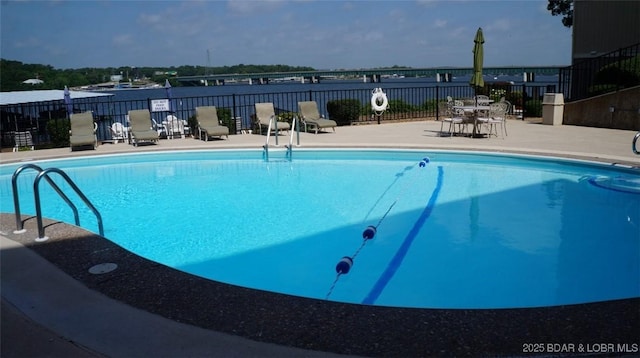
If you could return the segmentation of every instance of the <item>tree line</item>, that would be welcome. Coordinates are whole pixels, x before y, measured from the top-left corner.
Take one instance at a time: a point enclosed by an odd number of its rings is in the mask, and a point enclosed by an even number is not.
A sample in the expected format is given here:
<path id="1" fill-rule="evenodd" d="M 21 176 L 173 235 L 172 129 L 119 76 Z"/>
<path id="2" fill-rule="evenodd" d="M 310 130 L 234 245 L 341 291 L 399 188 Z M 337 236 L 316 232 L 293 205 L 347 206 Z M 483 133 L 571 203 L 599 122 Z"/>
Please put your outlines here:
<path id="1" fill-rule="evenodd" d="M 180 86 L 178 82 L 171 79 L 178 75 L 183 76 L 213 75 L 217 74 L 281 72 L 304 71 L 315 71 L 312 67 L 301 66 L 275 65 L 264 65 L 240 64 L 231 66 L 213 67 L 197 66 L 159 67 L 119 67 L 97 68 L 63 69 L 57 69 L 49 65 L 37 64 L 27 64 L 14 60 L 0 59 L 0 92 L 25 90 L 48 89 L 62 89 L 66 86 L 71 87 L 76 87 L 109 82 L 112 75 L 120 75 L 125 82 L 134 81 L 164 83 L 165 79 L 169 79 L 172 86 Z M 38 79 L 44 82 L 38 84 L 28 84 L 22 83 L 29 79 Z"/>

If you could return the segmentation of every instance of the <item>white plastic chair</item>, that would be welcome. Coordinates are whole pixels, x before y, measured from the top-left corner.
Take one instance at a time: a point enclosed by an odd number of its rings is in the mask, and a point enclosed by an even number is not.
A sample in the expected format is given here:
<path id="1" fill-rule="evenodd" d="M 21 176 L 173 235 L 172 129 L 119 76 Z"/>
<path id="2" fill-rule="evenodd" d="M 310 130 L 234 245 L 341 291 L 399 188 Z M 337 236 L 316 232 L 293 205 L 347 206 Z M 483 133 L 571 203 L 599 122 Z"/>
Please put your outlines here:
<path id="1" fill-rule="evenodd" d="M 177 135 L 184 139 L 184 121 L 180 120 L 174 115 L 168 115 L 163 123 L 166 128 L 168 138 L 174 139 L 172 138 Z"/>
<path id="2" fill-rule="evenodd" d="M 119 122 L 118 122 L 113 123 L 111 127 L 112 138 L 114 141 L 114 143 L 119 143 L 117 142 L 121 140 L 124 144 L 124 142 L 127 137 L 126 130 L 123 124 Z"/>
<path id="3" fill-rule="evenodd" d="M 168 137 L 166 125 L 163 123 L 157 123 L 154 118 L 151 118 L 152 123 L 152 127 L 151 128 L 157 132 L 159 138 L 164 138 L 166 139 Z"/>

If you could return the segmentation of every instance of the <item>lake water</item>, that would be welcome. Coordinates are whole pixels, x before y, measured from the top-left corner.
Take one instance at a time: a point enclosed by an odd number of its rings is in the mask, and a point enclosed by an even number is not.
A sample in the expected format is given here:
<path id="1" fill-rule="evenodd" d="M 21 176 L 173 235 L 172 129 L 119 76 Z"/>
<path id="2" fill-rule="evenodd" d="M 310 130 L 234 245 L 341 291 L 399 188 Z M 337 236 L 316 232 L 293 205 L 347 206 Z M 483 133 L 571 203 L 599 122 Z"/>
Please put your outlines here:
<path id="1" fill-rule="evenodd" d="M 462 76 L 453 78 L 451 82 L 436 82 L 435 78 L 426 77 L 418 78 L 389 78 L 377 83 L 365 83 L 360 80 L 325 80 L 317 84 L 292 82 L 271 83 L 267 85 L 250 85 L 246 83 L 228 84 L 220 86 L 172 87 L 172 97 L 177 98 L 207 96 L 255 94 L 318 91 L 373 89 L 379 87 L 384 89 L 397 88 L 426 87 L 433 87 L 438 86 L 442 88 L 468 85 L 470 76 Z M 166 98 L 166 92 L 164 88 L 155 89 L 117 90 L 108 92 L 114 94 L 114 101 L 152 99 Z M 515 85 L 523 85 L 522 76 L 485 76 L 485 81 L 489 83 L 494 82 L 511 82 Z M 536 82 L 529 82 L 528 85 L 535 86 L 558 85 L 558 76 L 536 76 Z"/>

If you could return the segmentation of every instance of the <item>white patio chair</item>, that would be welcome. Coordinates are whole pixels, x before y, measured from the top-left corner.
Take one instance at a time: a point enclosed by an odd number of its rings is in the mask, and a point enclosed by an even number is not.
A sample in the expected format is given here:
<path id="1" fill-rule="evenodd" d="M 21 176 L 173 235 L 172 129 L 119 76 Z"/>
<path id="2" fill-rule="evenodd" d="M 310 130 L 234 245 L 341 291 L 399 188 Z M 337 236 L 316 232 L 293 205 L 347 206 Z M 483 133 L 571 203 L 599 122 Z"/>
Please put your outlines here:
<path id="1" fill-rule="evenodd" d="M 152 124 L 152 129 L 156 131 L 158 136 L 158 138 L 162 138 L 166 139 L 168 136 L 168 134 L 166 126 L 164 123 L 159 123 L 153 118 L 151 118 Z"/>
<path id="2" fill-rule="evenodd" d="M 460 101 L 454 101 L 452 102 L 439 102 L 439 112 L 443 114 L 444 118 L 443 116 L 441 123 L 440 136 L 444 136 L 446 132 L 450 137 L 457 133 L 462 134 L 465 130 L 468 122 L 464 112 L 464 110 L 454 109 L 453 106 L 461 106 L 465 104 Z M 450 124 L 447 132 L 444 131 L 444 124 L 446 123 Z M 456 132 L 456 125 L 459 128 Z"/>
<path id="3" fill-rule="evenodd" d="M 498 136 L 497 127 L 500 126 L 503 139 L 506 134 L 507 136 L 506 124 L 507 114 L 509 110 L 509 106 L 508 102 L 498 102 L 490 104 L 488 124 L 490 126 L 489 131 L 489 135 L 495 133 L 496 137 Z"/>
<path id="4" fill-rule="evenodd" d="M 184 125 L 184 121 L 179 119 L 174 115 L 168 115 L 163 123 L 166 129 L 168 138 L 172 139 L 176 136 L 181 136 L 179 137 L 184 138 L 184 134 L 185 130 Z"/>
<path id="5" fill-rule="evenodd" d="M 110 128 L 112 136 L 114 143 L 118 143 L 118 141 L 122 141 L 124 144 L 125 138 L 126 140 L 127 136 L 126 130 L 123 124 L 119 122 L 116 122 L 112 124 Z"/>
<path id="6" fill-rule="evenodd" d="M 492 102 L 490 98 L 486 95 L 478 95 L 476 96 L 475 97 L 475 101 L 476 101 L 478 105 L 488 105 Z"/>

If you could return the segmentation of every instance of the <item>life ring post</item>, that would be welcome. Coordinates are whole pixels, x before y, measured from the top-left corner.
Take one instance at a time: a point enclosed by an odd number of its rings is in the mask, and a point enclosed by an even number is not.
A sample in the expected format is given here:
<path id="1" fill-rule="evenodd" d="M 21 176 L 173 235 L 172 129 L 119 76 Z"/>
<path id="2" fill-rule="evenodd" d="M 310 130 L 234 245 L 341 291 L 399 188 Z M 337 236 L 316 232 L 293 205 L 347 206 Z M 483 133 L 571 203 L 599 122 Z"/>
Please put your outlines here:
<path id="1" fill-rule="evenodd" d="M 376 88 L 372 90 L 371 105 L 372 110 L 377 117 L 378 124 L 381 124 L 380 119 L 385 110 L 388 109 L 388 99 L 382 88 Z"/>

